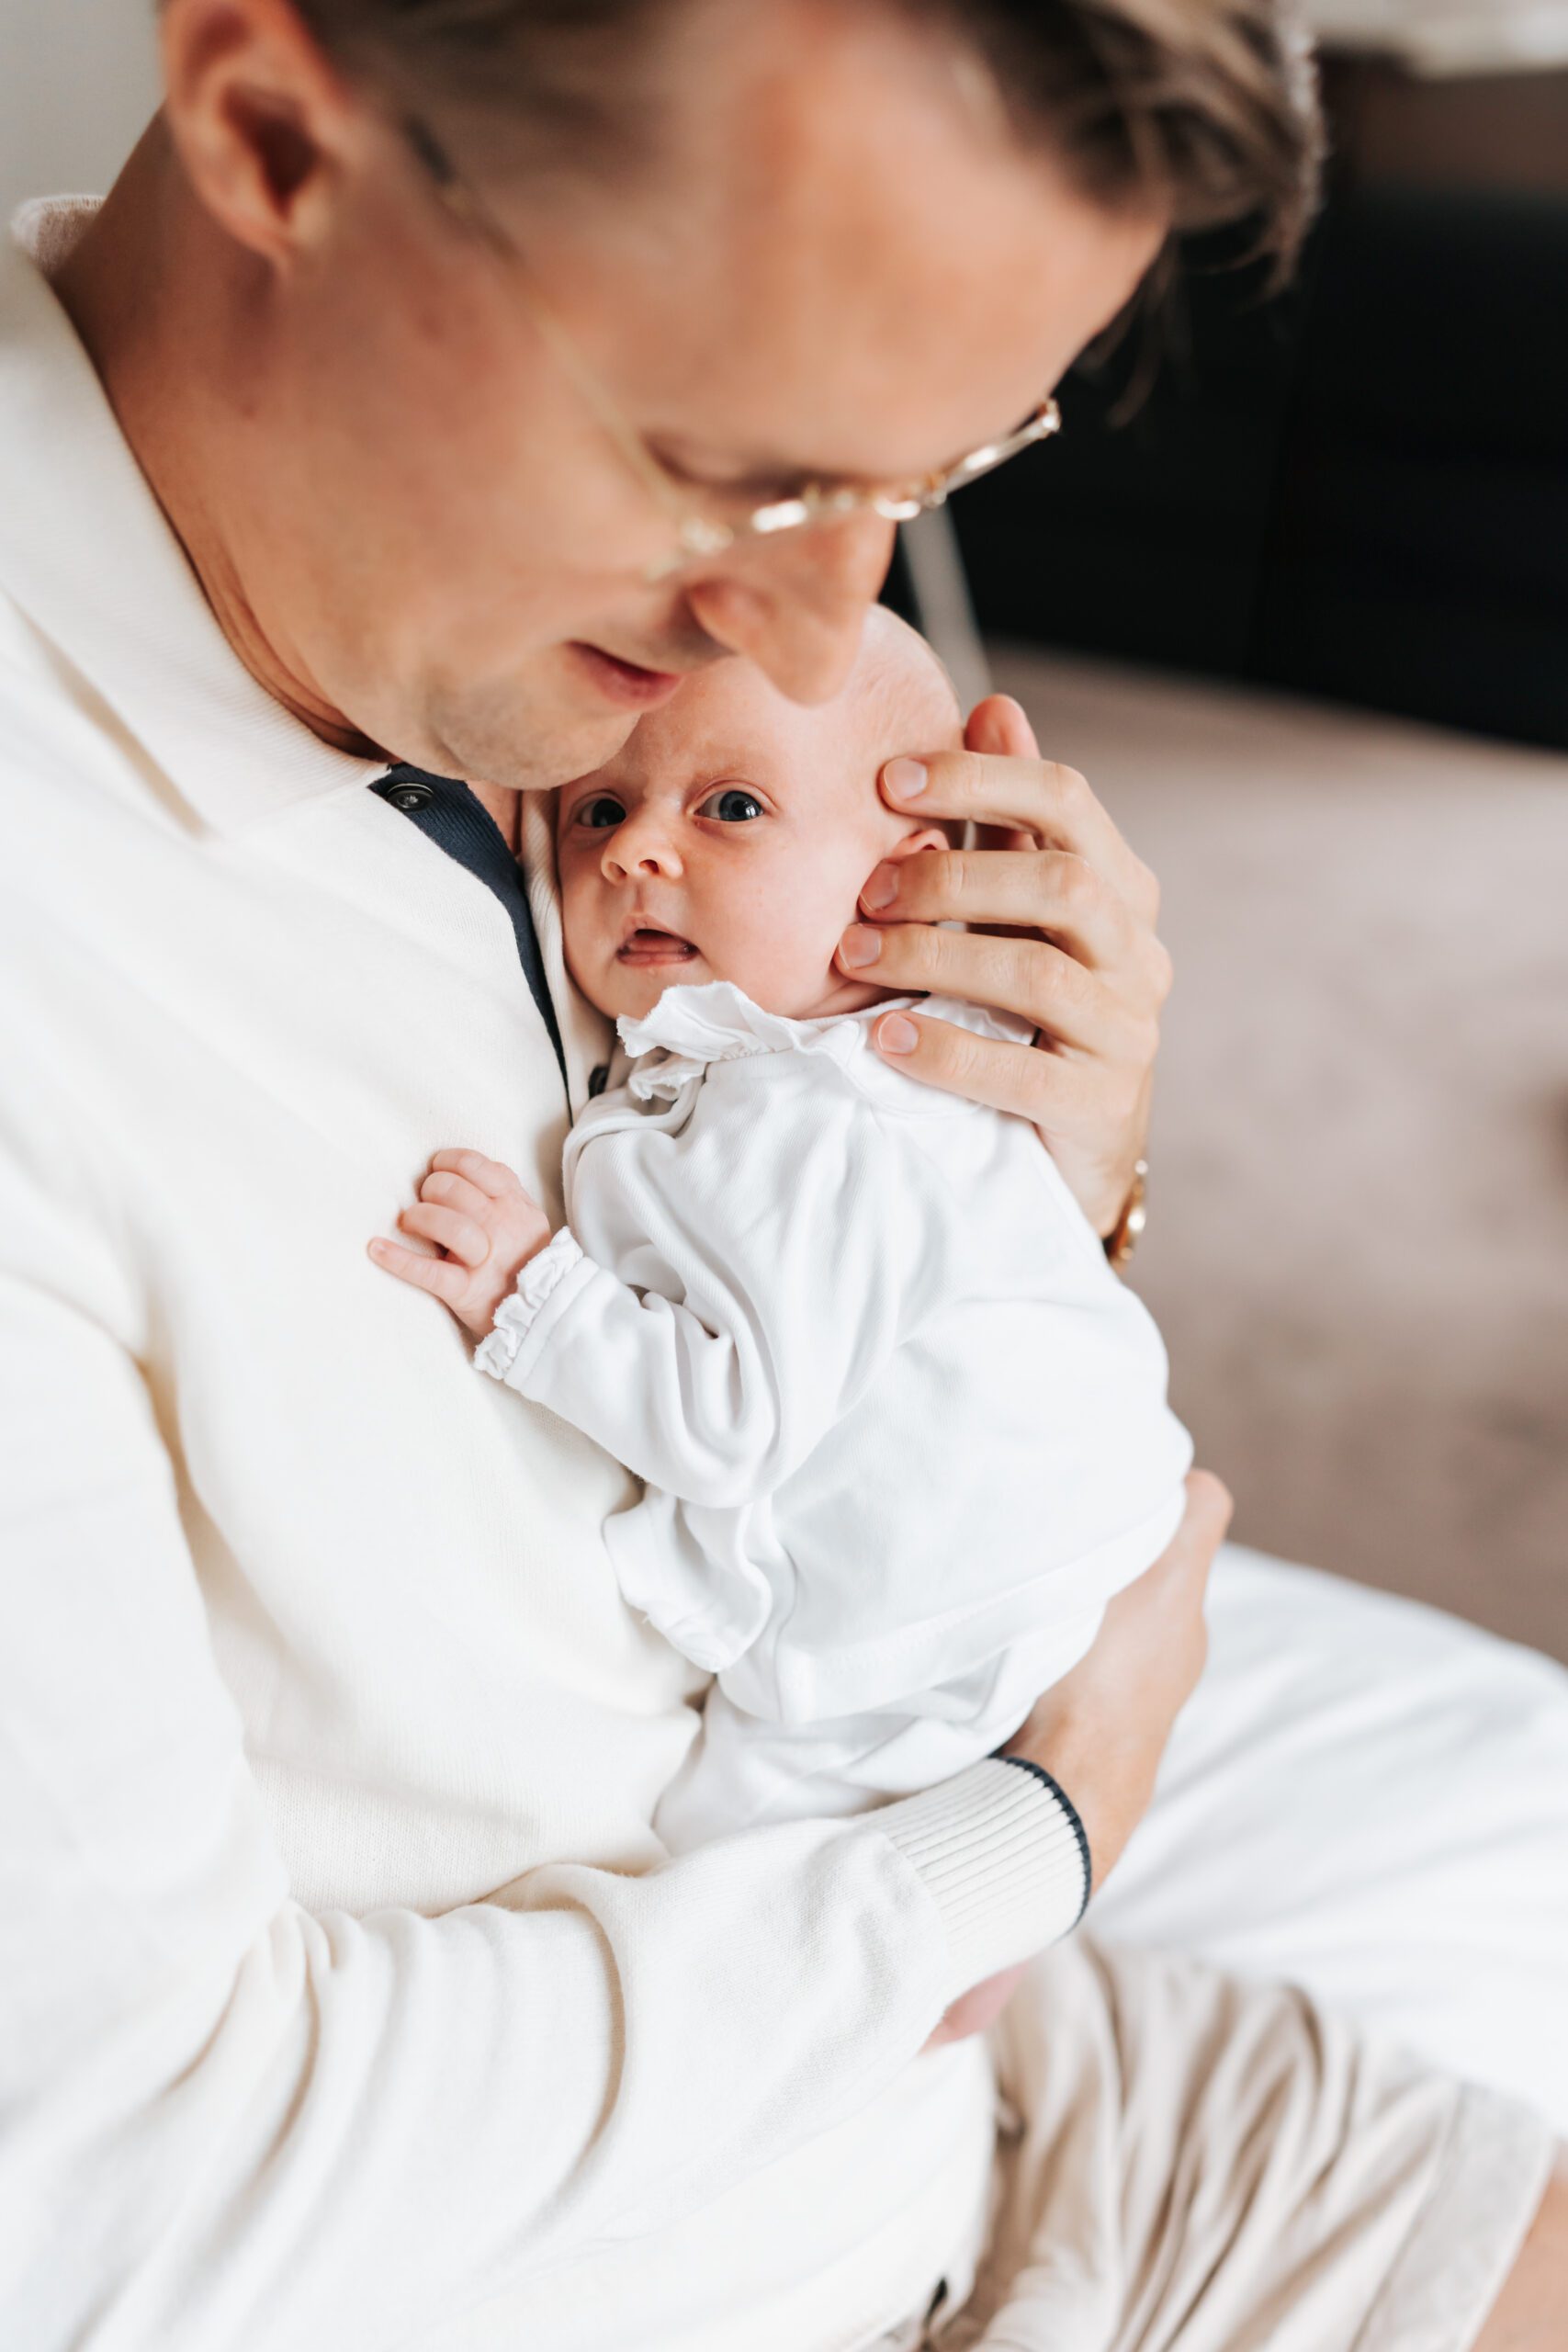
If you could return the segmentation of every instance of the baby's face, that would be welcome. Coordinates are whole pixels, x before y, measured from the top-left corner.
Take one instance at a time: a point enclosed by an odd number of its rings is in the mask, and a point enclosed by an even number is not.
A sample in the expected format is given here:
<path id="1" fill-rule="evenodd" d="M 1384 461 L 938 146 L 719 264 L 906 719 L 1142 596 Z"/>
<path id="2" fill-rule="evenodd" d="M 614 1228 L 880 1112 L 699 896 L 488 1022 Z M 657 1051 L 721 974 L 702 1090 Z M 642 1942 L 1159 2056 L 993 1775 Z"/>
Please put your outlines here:
<path id="1" fill-rule="evenodd" d="M 729 660 L 694 676 L 667 705 L 644 718 L 612 763 L 562 788 L 556 820 L 566 956 L 573 979 L 593 1004 L 611 1016 L 646 1014 L 668 986 L 730 980 L 764 1010 L 797 1019 L 857 1009 L 886 992 L 841 978 L 832 959 L 871 872 L 882 861 L 948 845 L 941 829 L 892 812 L 878 797 L 877 775 L 888 758 L 953 748 L 963 741 L 959 713 L 944 675 L 924 642 L 886 613 L 874 613 L 850 684 L 831 702 L 807 709 L 786 701 L 750 664 Z"/>

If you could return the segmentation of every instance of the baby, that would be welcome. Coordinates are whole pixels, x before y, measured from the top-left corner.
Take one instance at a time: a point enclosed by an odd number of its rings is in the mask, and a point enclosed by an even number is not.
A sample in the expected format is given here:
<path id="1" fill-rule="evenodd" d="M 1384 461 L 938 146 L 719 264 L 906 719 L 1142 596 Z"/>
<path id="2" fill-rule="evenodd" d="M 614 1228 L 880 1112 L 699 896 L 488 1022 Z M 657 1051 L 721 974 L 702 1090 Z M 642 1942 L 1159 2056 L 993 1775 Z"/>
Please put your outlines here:
<path id="1" fill-rule="evenodd" d="M 612 763 L 560 790 L 555 831 L 567 962 L 578 988 L 619 1026 L 610 1087 L 580 1116 L 565 1148 L 567 1225 L 555 1234 L 513 1173 L 471 1151 L 438 1154 L 410 1228 L 445 1246 L 439 1264 L 389 1240 L 370 1245 L 378 1263 L 438 1294 L 479 1340 L 479 1366 L 595 1440 L 647 1482 L 642 1500 L 608 1521 L 604 1537 L 624 1596 L 693 1661 L 716 1675 L 697 1739 L 656 1822 L 671 1851 L 766 1820 L 847 1813 L 944 1779 L 998 1747 L 1093 1640 L 1105 1603 L 1162 1553 L 1179 1522 L 1190 1443 L 1165 1404 L 1166 1356 L 1150 1317 L 1119 1281 L 1033 1128 L 922 1084 L 880 1057 L 869 1031 L 897 1000 L 837 970 L 834 953 L 874 866 L 949 846 L 941 828 L 887 809 L 875 781 L 890 755 L 960 743 L 961 718 L 941 664 L 913 630 L 878 612 L 844 692 L 816 709 L 792 706 L 739 662 L 710 668 L 640 724 Z M 1013 1018 L 933 997 L 922 1008 L 986 1035 L 1029 1039 Z"/>

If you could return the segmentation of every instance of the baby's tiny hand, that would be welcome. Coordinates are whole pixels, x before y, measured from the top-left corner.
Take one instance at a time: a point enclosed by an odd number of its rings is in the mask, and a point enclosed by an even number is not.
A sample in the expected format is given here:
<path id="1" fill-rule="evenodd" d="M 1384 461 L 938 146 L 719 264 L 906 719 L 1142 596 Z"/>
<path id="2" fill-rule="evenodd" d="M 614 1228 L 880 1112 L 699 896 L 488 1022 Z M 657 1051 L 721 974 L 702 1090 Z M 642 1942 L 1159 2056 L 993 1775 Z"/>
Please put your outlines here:
<path id="1" fill-rule="evenodd" d="M 550 1239 L 549 1221 L 510 1170 L 471 1149 L 437 1152 L 420 1187 L 418 1204 L 400 1215 L 399 1225 L 407 1232 L 435 1245 L 441 1254 L 429 1257 L 381 1238 L 369 1242 L 368 1252 L 374 1261 L 401 1280 L 440 1298 L 477 1339 L 490 1332 L 498 1306 L 512 1291 L 521 1270 Z"/>

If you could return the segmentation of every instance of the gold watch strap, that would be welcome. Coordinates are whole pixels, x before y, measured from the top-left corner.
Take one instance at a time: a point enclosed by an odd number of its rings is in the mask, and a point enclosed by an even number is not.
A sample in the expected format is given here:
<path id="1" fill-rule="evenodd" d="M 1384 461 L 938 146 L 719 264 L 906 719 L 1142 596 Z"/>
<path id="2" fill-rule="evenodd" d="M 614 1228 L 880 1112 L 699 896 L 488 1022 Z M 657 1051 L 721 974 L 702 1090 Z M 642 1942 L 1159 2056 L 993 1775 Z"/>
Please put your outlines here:
<path id="1" fill-rule="evenodd" d="M 1111 1267 L 1119 1272 L 1132 1259 L 1146 1224 L 1146 1184 L 1149 1162 L 1142 1157 L 1135 1164 L 1131 1186 L 1115 1226 L 1104 1240 L 1105 1254 Z"/>

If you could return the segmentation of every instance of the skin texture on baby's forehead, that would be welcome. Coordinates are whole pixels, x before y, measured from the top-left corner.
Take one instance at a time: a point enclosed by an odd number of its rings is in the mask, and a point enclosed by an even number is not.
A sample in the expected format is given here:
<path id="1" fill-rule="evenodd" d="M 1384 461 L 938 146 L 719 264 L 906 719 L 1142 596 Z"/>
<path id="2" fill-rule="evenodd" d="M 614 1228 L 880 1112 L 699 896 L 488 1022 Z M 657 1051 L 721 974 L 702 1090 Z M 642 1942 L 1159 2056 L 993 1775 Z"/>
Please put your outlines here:
<path id="1" fill-rule="evenodd" d="M 881 607 L 869 616 L 856 663 L 844 688 L 829 702 L 807 707 L 790 702 L 750 663 L 728 660 L 692 677 L 665 707 L 640 720 L 620 752 L 593 775 L 606 791 L 617 785 L 644 791 L 732 778 L 756 783 L 771 792 L 830 798 L 842 808 L 846 788 L 860 783 L 872 794 L 882 765 L 895 756 L 956 748 L 962 743 L 962 718 L 951 683 L 934 652 L 912 628 Z M 581 782 L 563 790 L 558 806 L 581 801 Z"/>

